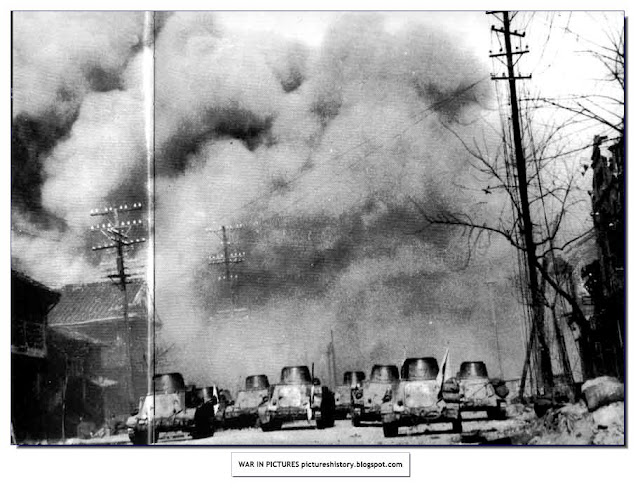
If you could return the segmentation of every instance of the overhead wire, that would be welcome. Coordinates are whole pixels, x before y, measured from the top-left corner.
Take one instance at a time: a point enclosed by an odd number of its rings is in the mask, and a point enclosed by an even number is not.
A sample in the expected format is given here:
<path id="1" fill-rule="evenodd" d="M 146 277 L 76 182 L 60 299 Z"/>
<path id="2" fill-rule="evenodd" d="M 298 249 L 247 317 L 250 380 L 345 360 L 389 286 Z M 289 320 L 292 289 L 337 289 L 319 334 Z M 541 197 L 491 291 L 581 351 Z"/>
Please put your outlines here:
<path id="1" fill-rule="evenodd" d="M 518 283 L 522 299 L 521 303 L 525 320 L 523 324 L 524 328 L 522 337 L 525 356 L 528 348 L 528 343 L 533 327 L 532 299 L 529 287 L 525 283 L 524 277 L 528 274 L 528 265 L 524 255 L 522 237 L 521 207 L 522 203 L 518 204 L 520 194 L 516 192 L 511 196 L 514 203 L 511 207 L 512 217 L 514 225 L 517 221 L 519 231 L 515 233 L 514 238 L 518 247 L 516 251 L 518 270 Z M 507 184 L 509 188 L 517 188 L 517 178 L 513 166 L 513 138 L 511 131 L 507 130 L 505 120 L 509 120 L 509 115 L 503 113 L 503 104 L 499 102 L 500 112 L 500 119 L 505 142 L 503 146 Z M 526 368 L 529 374 L 529 382 L 530 392 L 533 393 L 538 380 L 538 369 L 537 358 L 536 354 L 531 354 Z M 496 92 L 499 100 L 507 99 L 506 95 L 501 94 L 496 84 Z M 519 112 L 520 119 L 523 113 Z M 524 127 L 521 120 L 521 127 Z"/>
<path id="2" fill-rule="evenodd" d="M 550 307 L 553 318 L 553 323 L 554 327 L 544 332 L 549 336 L 554 336 L 556 341 L 552 341 L 552 345 L 551 351 L 557 349 L 556 354 L 556 359 L 562 367 L 566 378 L 572 386 L 575 380 L 573 374 L 560 324 L 557 320 L 555 307 L 558 299 L 558 292 L 554 290 L 555 294 L 555 299 Z M 554 249 L 554 241 L 552 237 L 552 232 L 545 198 L 540 199 L 546 232 L 546 238 L 550 239 L 549 244 L 549 250 L 551 257 L 553 269 L 553 276 L 557 283 L 560 283 L 560 275 Z M 542 178 L 541 174 L 542 170 L 540 165 L 541 159 L 537 153 L 537 145 L 533 133 L 531 125 L 527 124 L 528 135 L 532 149 L 532 158 L 536 173 L 536 177 L 539 195 L 543 195 Z M 565 300 L 561 298 L 560 303 L 562 316 L 566 316 L 566 308 Z M 558 221 L 555 226 L 562 225 Z M 562 214 L 558 214 L 559 219 Z M 568 192 L 569 188 L 564 190 Z"/>
<path id="3" fill-rule="evenodd" d="M 433 103 L 418 112 L 417 118 L 392 136 L 391 139 L 396 139 L 404 134 L 413 127 L 423 121 L 440 106 L 442 106 L 454 100 L 489 78 L 489 74 L 480 78 L 446 98 Z M 313 172 L 313 168 L 303 167 L 298 174 L 293 177 L 277 188 L 273 188 L 268 191 L 261 194 L 240 206 L 235 213 L 241 212 L 253 205 L 263 200 L 271 198 L 272 195 L 281 191 L 282 186 L 288 188 L 295 183 Z M 367 138 L 366 139 L 352 146 L 338 154 L 334 155 L 315 165 L 325 165 L 329 162 L 338 161 L 353 151 L 373 142 Z M 357 158 L 355 161 L 339 169 L 339 174 L 351 169 L 363 160 Z M 308 193 L 281 208 L 286 209 L 298 203 L 308 196 Z M 317 179 L 313 180 L 317 183 L 326 183 L 328 179 Z M 384 141 L 374 150 L 379 150 L 385 146 Z M 337 173 L 332 173 L 329 177 L 334 178 Z M 229 217 L 223 217 L 219 220 L 224 220 Z"/>
<path id="4" fill-rule="evenodd" d="M 505 96 L 501 91 L 496 80 L 494 87 L 498 104 L 498 115 L 501 127 L 502 136 L 503 140 L 502 145 L 505 168 L 506 181 L 509 187 L 514 187 L 515 181 L 511 169 L 511 155 L 513 146 L 510 132 L 506 127 L 506 121 L 510 117 L 506 114 L 503 102 Z M 528 325 L 531 320 L 529 307 L 527 305 L 529 301 L 522 279 L 524 275 L 524 265 L 522 251 L 517 247 L 515 251 L 518 274 L 517 284 L 521 299 L 520 304 L 522 308 L 525 319 L 521 324 L 520 331 L 524 354 L 527 348 Z M 514 198 L 510 207 L 513 222 L 519 222 L 519 218 L 520 210 L 516 208 L 518 200 Z M 530 361 L 528 369 L 531 383 L 533 385 L 533 371 Z M 520 232 L 516 232 L 514 238 L 519 248 L 520 244 Z M 497 38 L 501 44 L 500 37 Z"/>

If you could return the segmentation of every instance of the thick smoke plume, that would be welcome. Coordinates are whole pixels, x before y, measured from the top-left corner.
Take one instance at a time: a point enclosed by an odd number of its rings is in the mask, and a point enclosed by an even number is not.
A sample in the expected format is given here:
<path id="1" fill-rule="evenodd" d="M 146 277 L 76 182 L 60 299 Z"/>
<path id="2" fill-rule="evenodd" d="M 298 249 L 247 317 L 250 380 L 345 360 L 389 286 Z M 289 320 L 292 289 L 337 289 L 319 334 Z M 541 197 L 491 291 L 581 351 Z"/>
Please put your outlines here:
<path id="1" fill-rule="evenodd" d="M 87 232 L 92 222 L 90 209 L 104 205 L 106 200 L 121 193 L 133 174 L 139 174 L 145 162 L 140 63 L 139 55 L 143 30 L 143 13 L 16 12 L 13 21 L 13 106 L 14 128 L 12 140 L 12 204 L 13 236 L 12 249 L 14 261 L 36 277 L 52 284 L 95 280 L 105 271 L 95 267 L 95 257 L 88 255 L 91 239 Z M 146 183 L 143 179 L 136 193 L 139 198 L 144 198 Z M 31 224 L 40 227 L 32 233 Z"/>
<path id="2" fill-rule="evenodd" d="M 463 174 L 468 155 L 445 124 L 469 133 L 474 114 L 483 109 L 487 99 L 487 68 L 432 23 L 407 23 L 400 29 L 389 30 L 386 15 L 345 14 L 329 27 L 319 47 L 265 33 L 240 33 L 228 28 L 224 16 L 207 13 L 180 13 L 163 17 L 155 38 L 155 236 L 156 300 L 163 343 L 174 345 L 164 363 L 196 382 L 217 381 L 234 389 L 243 375 L 265 373 L 274 381 L 282 365 L 314 362 L 319 375 L 328 382 L 328 344 L 333 333 L 338 374 L 349 367 L 369 370 L 373 363 L 400 362 L 409 355 L 440 355 L 448 345 L 456 361 L 484 358 L 495 371 L 488 296 L 484 276 L 496 276 L 502 251 L 491 248 L 483 266 L 467 263 L 467 249 L 448 228 L 423 230 L 424 223 L 414 203 L 428 211 L 463 208 L 475 202 L 465 200 L 455 184 L 471 184 Z M 26 75 L 44 68 L 47 89 L 31 101 L 24 97 L 14 107 L 14 118 L 70 120 L 61 136 L 34 152 L 44 213 L 63 222 L 61 235 L 82 237 L 88 223 L 87 209 L 126 194 L 142 196 L 147 188 L 140 66 L 140 19 L 132 14 L 116 28 L 107 16 L 100 37 L 65 58 L 64 70 L 48 59 L 17 60 L 21 91 L 29 92 Z M 246 311 L 229 314 L 228 287 L 219 279 L 224 269 L 209 264 L 209 256 L 221 252 L 219 235 L 206 229 L 243 223 L 243 227 L 229 233 L 232 249 L 245 252 L 245 261 L 234 266 L 236 307 Z M 24 262 L 33 263 L 34 246 L 15 240 L 13 253 Z M 36 43 L 30 25 L 16 35 L 26 47 Z M 69 93 L 69 104 L 58 101 L 62 93 Z M 500 314 L 506 300 L 495 299 Z"/>
<path id="3" fill-rule="evenodd" d="M 122 73 L 141 42 L 143 13 L 75 12 L 15 12 L 13 20 L 14 67 L 13 74 L 13 114 L 22 114 L 36 118 L 51 111 L 64 123 L 69 116 L 73 118 L 85 95 L 92 92 L 105 92 L 122 88 Z"/>

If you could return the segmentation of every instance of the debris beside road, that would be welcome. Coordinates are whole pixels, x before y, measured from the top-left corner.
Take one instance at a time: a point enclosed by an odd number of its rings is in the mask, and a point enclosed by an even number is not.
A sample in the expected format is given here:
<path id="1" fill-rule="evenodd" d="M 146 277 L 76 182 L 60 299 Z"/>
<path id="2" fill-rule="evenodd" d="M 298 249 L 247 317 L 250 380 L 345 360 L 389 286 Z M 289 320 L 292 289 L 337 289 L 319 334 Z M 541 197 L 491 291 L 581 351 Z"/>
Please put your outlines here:
<path id="1" fill-rule="evenodd" d="M 577 403 L 565 405 L 560 408 L 549 409 L 546 414 L 534 424 L 531 432 L 533 437 L 526 444 L 533 445 L 624 445 L 624 402 L 616 402 L 602 407 L 590 413 L 585 401 L 581 400 Z"/>
<path id="2" fill-rule="evenodd" d="M 607 376 L 604 376 L 586 381 L 582 386 L 582 393 L 585 399 L 589 411 L 593 411 L 608 404 L 624 400 L 624 386 L 620 381 L 615 378 Z"/>
<path id="3" fill-rule="evenodd" d="M 606 376 L 586 382 L 583 386 L 583 398 L 574 403 L 558 403 L 553 400 L 548 401 L 542 411 L 536 403 L 509 403 L 506 407 L 506 419 L 481 418 L 462 421 L 461 433 L 453 432 L 451 422 L 412 426 L 403 429 L 398 436 L 391 439 L 384 437 L 379 423 L 375 422 L 359 428 L 355 427 L 347 420 L 338 421 L 333 429 L 317 430 L 314 425 L 306 420 L 297 425 L 291 425 L 281 431 L 265 433 L 255 428 L 217 431 L 215 436 L 194 441 L 186 436 L 177 436 L 173 433 L 163 433 L 159 440 L 160 444 L 180 445 L 185 444 L 210 445 L 274 445 L 278 444 L 297 445 L 375 445 L 386 444 L 419 445 L 601 445 L 623 446 L 625 442 L 624 428 L 625 424 L 624 386 L 617 380 Z M 127 443 L 128 439 L 125 435 L 86 439 L 68 439 L 60 443 L 70 445 L 102 445 Z"/>

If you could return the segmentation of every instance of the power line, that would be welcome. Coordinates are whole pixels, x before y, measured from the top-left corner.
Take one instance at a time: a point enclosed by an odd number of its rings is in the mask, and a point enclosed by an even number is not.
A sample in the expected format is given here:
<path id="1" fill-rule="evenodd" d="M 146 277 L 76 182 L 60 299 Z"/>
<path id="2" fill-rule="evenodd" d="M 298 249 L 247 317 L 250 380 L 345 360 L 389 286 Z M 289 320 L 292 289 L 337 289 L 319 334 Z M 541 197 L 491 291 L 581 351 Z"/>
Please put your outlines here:
<path id="1" fill-rule="evenodd" d="M 555 300 L 551 310 L 557 346 L 559 346 L 561 358 L 561 362 L 565 375 L 570 383 L 572 392 L 573 392 L 574 381 L 563 336 L 562 336 L 559 323 L 557 319 L 555 308 Z M 554 240 L 552 236 L 556 233 L 551 230 L 551 226 L 549 222 L 545 198 L 541 198 L 541 203 L 547 238 L 549 238 L 549 248 L 553 265 L 554 279 L 558 280 L 559 275 L 557 263 L 554 251 Z M 540 161 L 536 156 L 535 151 L 536 146 L 530 124 L 528 126 L 531 143 L 534 153 L 533 161 L 536 171 L 536 176 L 539 192 L 542 197 L 543 191 L 542 185 Z M 564 302 L 561 302 L 563 310 L 563 315 L 567 315 L 564 309 Z M 556 226 L 560 227 L 560 220 L 557 220 Z M 565 192 L 569 192 L 570 188 L 566 188 Z M 561 218 L 562 214 L 558 214 L 558 219 Z M 559 293 L 556 291 L 556 298 Z M 567 196 L 565 193 L 565 202 Z"/>
<path id="2" fill-rule="evenodd" d="M 517 288 L 520 294 L 520 302 L 522 309 L 524 319 L 520 328 L 523 352 L 526 357 L 527 345 L 527 338 L 530 328 L 526 326 L 532 324 L 531 308 L 527 305 L 530 301 L 528 289 L 524 284 L 522 277 L 526 275 L 526 265 L 524 262 L 524 256 L 521 233 L 516 231 L 514 238 L 517 246 L 515 250 L 516 256 L 516 265 L 518 272 Z M 512 171 L 511 154 L 513 150 L 513 144 L 511 140 L 511 133 L 507 130 L 505 121 L 509 119 L 508 115 L 504 111 L 504 106 L 500 101 L 505 97 L 500 93 L 499 84 L 495 82 L 494 86 L 498 103 L 498 110 L 503 138 L 503 155 L 505 163 L 505 172 L 507 185 L 512 188 L 516 188 L 516 178 Z M 531 358 L 526 364 L 530 379 L 530 387 L 533 392 L 533 386 L 536 380 L 536 367 L 533 360 L 535 358 Z M 513 222 L 519 222 L 520 211 L 517 199 L 512 199 L 511 212 Z"/>
<path id="3" fill-rule="evenodd" d="M 457 90 L 450 96 L 442 100 L 436 102 L 421 110 L 418 114 L 418 118 L 405 126 L 402 130 L 393 135 L 391 138 L 395 139 L 404 135 L 407 131 L 427 118 L 436 109 L 454 100 L 474 88 L 482 82 L 488 79 L 490 76 L 483 76 L 474 82 L 461 89 Z M 274 188 L 252 199 L 239 207 L 237 211 L 242 211 L 254 204 L 262 200 L 268 199 L 275 193 L 281 190 L 282 186 L 289 187 L 312 172 L 312 168 L 306 167 L 278 188 Z M 338 154 L 326 159 L 319 164 L 325 165 L 329 162 L 338 161 L 348 154 L 365 145 L 371 143 L 370 139 L 366 139 Z M 357 160 L 352 163 L 342 168 L 339 172 L 343 172 L 354 167 L 354 166 L 362 161 Z M 306 195 L 292 202 L 288 205 L 284 207 L 285 209 L 300 202 Z M 325 183 L 328 181 L 315 179 L 315 182 Z M 381 143 L 376 149 L 384 147 L 385 143 Z M 337 173 L 332 173 L 329 177 L 334 178 Z M 228 216 L 220 220 L 227 220 Z"/>
<path id="4" fill-rule="evenodd" d="M 133 340 L 133 333 L 129 321 L 127 284 L 131 283 L 129 279 L 131 275 L 126 270 L 124 252 L 125 248 L 139 244 L 144 243 L 147 239 L 130 237 L 131 232 L 136 228 L 143 225 L 143 219 L 133 219 L 125 217 L 131 212 L 142 211 L 142 203 L 134 203 L 108 207 L 92 209 L 89 215 L 105 217 L 107 221 L 91 226 L 91 230 L 100 232 L 108 241 L 92 247 L 92 251 L 100 251 L 110 249 L 116 249 L 116 273 L 107 275 L 122 291 L 123 303 L 123 326 L 125 338 L 126 355 L 129 361 L 130 378 L 127 382 L 127 391 L 131 407 L 135 406 L 136 401 L 134 388 L 135 382 L 135 369 L 133 357 L 131 352 Z"/>
<path id="5" fill-rule="evenodd" d="M 210 264 L 224 266 L 224 274 L 217 279 L 222 281 L 226 284 L 228 298 L 231 306 L 231 310 L 235 312 L 237 305 L 237 294 L 234 285 L 238 279 L 238 275 L 231 273 L 232 265 L 242 263 L 245 259 L 245 253 L 240 251 L 231 251 L 229 233 L 243 228 L 243 224 L 239 224 L 232 226 L 221 226 L 218 230 L 206 229 L 216 233 L 219 237 L 223 246 L 223 253 L 214 256 L 210 256 Z"/>
<path id="6" fill-rule="evenodd" d="M 535 242 L 533 236 L 533 228 L 529 206 L 527 169 L 522 144 L 521 124 L 516 85 L 516 80 L 532 77 L 528 75 L 515 75 L 515 68 L 514 55 L 521 57 L 527 51 L 520 49 L 512 50 L 512 36 L 523 38 L 525 33 L 511 30 L 509 12 L 502 11 L 502 28 L 491 25 L 491 30 L 504 36 L 505 52 L 498 55 L 505 55 L 505 62 L 507 69 L 507 75 L 492 75 L 493 80 L 508 80 L 509 86 L 512 121 L 513 137 L 517 172 L 518 190 L 521 208 L 520 217 L 522 225 L 522 232 L 525 243 L 533 319 L 532 333 L 527 351 L 526 366 L 533 341 L 534 333 L 538 340 L 539 351 L 541 358 L 541 370 L 544 388 L 553 386 L 553 374 L 548 350 L 544 334 L 544 311 L 536 264 Z M 523 372 L 520 388 L 520 396 L 523 396 L 526 368 Z"/>

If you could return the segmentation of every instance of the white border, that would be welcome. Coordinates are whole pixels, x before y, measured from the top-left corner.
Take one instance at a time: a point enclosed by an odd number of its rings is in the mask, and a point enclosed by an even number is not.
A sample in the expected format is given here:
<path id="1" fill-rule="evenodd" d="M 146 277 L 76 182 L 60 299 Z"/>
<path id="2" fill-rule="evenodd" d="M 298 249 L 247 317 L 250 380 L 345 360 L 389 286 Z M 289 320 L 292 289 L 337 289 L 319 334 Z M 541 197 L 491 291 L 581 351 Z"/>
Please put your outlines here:
<path id="1" fill-rule="evenodd" d="M 424 2 L 397 0 L 390 2 L 372 1 L 359 3 L 332 0 L 305 2 L 281 1 L 263 2 L 251 1 L 219 2 L 113 1 L 108 3 L 21 1 L 10 1 L 3 3 L 2 20 L 2 56 L 4 96 L 0 98 L 3 109 L 1 119 L 3 139 L 3 210 L 0 214 L 2 232 L 1 307 L 4 327 L 1 372 L 2 400 L 0 407 L 0 454 L 2 461 L 4 482 L 11 486 L 76 487 L 150 486 L 156 484 L 163 487 L 210 486 L 253 486 L 267 480 L 233 479 L 230 470 L 231 448 L 153 448 L 147 449 L 97 448 L 19 449 L 9 445 L 10 361 L 9 334 L 9 307 L 10 149 L 10 118 L 9 101 L 10 77 L 10 10 L 92 9 L 181 10 L 217 9 L 224 10 L 424 10 L 480 10 L 481 4 L 468 1 Z M 398 447 L 400 452 L 411 451 L 412 469 L 411 479 L 402 481 L 413 486 L 451 487 L 472 484 L 474 488 L 502 486 L 534 487 L 547 486 L 629 486 L 636 477 L 632 475 L 632 452 L 637 444 L 637 420 L 633 416 L 626 432 L 631 448 L 431 448 L 409 449 Z M 625 10 L 629 18 L 628 47 L 628 80 L 635 79 L 633 17 L 635 1 L 548 1 L 532 2 L 493 2 L 483 5 L 492 9 L 529 10 Z M 628 320 L 630 330 L 627 343 L 629 380 L 634 380 L 638 361 L 633 359 L 637 307 L 630 303 Z M 634 297 L 634 280 L 637 268 L 633 250 L 637 240 L 632 217 L 628 221 L 629 243 L 629 275 L 628 297 Z M 353 480 L 312 478 L 270 480 L 281 486 L 303 483 L 308 487 L 348 483 L 352 486 Z M 635 164 L 628 164 L 629 190 L 637 188 Z M 389 485 L 389 480 L 369 478 L 363 482 L 372 487 Z M 628 162 L 634 155 L 634 134 L 628 133 Z M 633 192 L 629 191 L 629 216 L 637 206 Z M 628 407 L 633 404 L 635 388 L 628 389 Z M 634 107 L 632 90 L 628 95 L 628 118 L 630 107 Z M 632 118 L 627 125 L 629 131 L 633 126 Z M 306 449 L 293 448 L 297 453 Z"/>

